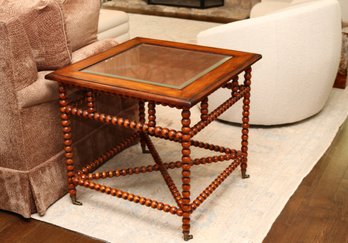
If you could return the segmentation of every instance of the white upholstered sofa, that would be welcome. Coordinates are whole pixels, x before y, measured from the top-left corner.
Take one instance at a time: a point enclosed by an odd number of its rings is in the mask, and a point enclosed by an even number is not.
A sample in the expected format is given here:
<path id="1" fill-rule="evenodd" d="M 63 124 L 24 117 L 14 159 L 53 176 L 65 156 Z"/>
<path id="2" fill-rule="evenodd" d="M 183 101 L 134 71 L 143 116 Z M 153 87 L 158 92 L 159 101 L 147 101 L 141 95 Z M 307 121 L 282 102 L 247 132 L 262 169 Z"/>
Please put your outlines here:
<path id="1" fill-rule="evenodd" d="M 234 22 L 209 29 L 198 34 L 197 39 L 198 44 L 259 53 L 263 55 L 263 59 L 254 66 L 252 82 L 252 98 L 250 124 L 271 125 L 291 123 L 305 119 L 319 112 L 324 106 L 328 98 L 334 82 L 339 64 L 341 45 L 341 21 L 340 6 L 336 0 L 286 1 L 263 1 L 253 7 L 250 19 Z M 220 117 L 223 121 L 240 122 L 240 116 L 241 107 L 237 106 L 230 109 Z M 209 98 L 213 108 L 229 95 L 228 93 L 217 92 Z"/>
<path id="2" fill-rule="evenodd" d="M 101 40 L 109 38 L 114 38 L 117 42 L 121 43 L 129 39 L 129 24 L 128 19 L 129 21 L 128 14 L 126 13 L 121 11 L 105 9 L 100 9 L 98 27 L 98 32 L 97 36 L 98 40 Z"/>

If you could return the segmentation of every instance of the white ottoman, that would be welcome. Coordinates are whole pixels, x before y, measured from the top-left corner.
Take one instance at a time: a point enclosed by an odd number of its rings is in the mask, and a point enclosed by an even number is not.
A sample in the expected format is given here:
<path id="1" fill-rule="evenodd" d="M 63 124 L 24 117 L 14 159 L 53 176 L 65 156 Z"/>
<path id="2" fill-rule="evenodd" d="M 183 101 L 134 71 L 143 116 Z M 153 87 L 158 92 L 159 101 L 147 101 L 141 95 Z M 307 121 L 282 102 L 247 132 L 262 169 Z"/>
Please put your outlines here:
<path id="1" fill-rule="evenodd" d="M 97 33 L 98 40 L 100 40 L 108 38 L 114 38 L 120 43 L 121 43 L 129 39 L 129 29 L 128 14 L 124 12 L 116 10 L 102 9 L 101 8 L 100 13 L 98 27 L 98 35 Z"/>

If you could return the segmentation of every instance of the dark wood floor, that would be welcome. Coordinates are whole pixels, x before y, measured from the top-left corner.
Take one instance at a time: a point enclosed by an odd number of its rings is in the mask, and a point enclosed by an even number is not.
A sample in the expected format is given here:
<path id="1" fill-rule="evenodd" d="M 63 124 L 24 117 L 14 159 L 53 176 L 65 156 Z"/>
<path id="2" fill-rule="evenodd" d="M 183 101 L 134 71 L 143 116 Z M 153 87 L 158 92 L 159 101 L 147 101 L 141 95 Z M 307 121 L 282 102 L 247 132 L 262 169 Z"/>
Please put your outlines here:
<path id="1" fill-rule="evenodd" d="M 303 242 L 348 243 L 348 121 L 346 121 L 330 147 L 326 153 L 316 165 L 307 177 L 305 177 L 301 184 L 294 194 L 290 199 L 281 213 L 276 220 L 264 241 L 265 243 L 278 242 L 276 243 L 289 242 Z"/>
<path id="2" fill-rule="evenodd" d="M 348 243 L 348 121 L 346 121 L 329 149 L 307 177 L 303 181 L 297 190 L 288 202 L 282 212 L 273 225 L 267 236 L 264 240 L 265 243 L 293 243 L 298 242 L 309 243 L 313 242 L 318 243 Z M 75 243 L 81 242 L 88 243 L 102 242 L 83 235 L 54 226 L 49 224 L 34 220 L 26 220 L 16 214 L 0 211 L 0 242 L 8 243 L 13 243 L 17 242 L 24 243 L 54 242 Z"/>
<path id="3" fill-rule="evenodd" d="M 15 214 L 6 212 L 0 210 L 0 242 L 3 243 L 77 243 L 81 242 L 88 243 L 99 243 L 103 241 L 96 240 L 81 234 L 70 231 L 56 226 L 32 219 L 28 220 L 21 217 Z"/>

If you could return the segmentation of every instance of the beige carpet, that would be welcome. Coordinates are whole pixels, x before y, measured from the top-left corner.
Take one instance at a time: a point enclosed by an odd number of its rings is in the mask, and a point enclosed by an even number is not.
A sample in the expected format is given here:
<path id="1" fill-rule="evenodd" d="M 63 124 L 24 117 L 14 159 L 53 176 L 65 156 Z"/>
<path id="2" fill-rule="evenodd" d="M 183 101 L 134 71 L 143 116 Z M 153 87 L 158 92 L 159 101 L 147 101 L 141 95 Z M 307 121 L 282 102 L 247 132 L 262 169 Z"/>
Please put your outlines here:
<path id="1" fill-rule="evenodd" d="M 192 233 L 195 237 L 191 242 L 229 242 L 238 243 L 261 242 L 269 230 L 272 224 L 302 180 L 310 171 L 330 145 L 340 126 L 346 118 L 348 113 L 348 89 L 344 90 L 333 89 L 330 99 L 323 111 L 314 117 L 294 125 L 270 128 L 251 128 L 250 133 L 250 153 L 249 172 L 252 178 L 245 180 L 241 180 L 239 170 L 235 171 L 214 194 L 195 211 L 192 216 Z M 93 191 L 78 187 L 78 199 L 82 201 L 84 205 L 80 207 L 72 205 L 68 196 L 64 197 L 51 206 L 44 217 L 32 214 L 33 218 L 47 222 L 100 239 L 110 242 L 162 242 L 182 242 L 181 225 L 181 218 L 156 210 Z M 103 183 L 131 192 L 169 203 L 175 204 L 158 171 L 153 173 L 109 179 Z M 240 128 L 214 121 L 199 137 L 203 140 L 207 139 L 221 145 L 234 147 L 239 146 Z M 228 165 L 225 161 L 219 164 L 196 166 L 192 168 L 192 198 L 202 191 L 222 169 Z M 139 146 L 134 146 L 113 159 L 110 163 L 99 169 L 121 168 L 153 163 L 150 156 L 141 154 Z M 165 161 L 174 161 L 180 158 L 179 146 L 166 141 L 156 140 L 158 150 Z M 176 128 L 180 127 L 179 122 L 174 122 L 174 118 L 179 116 L 177 110 L 166 108 L 160 108 L 157 113 L 160 123 Z M 180 170 L 176 169 L 170 171 L 179 188 Z M 207 151 L 195 149 L 193 156 L 204 156 Z M 192 109 L 193 116 L 196 121 L 199 115 L 197 109 Z"/>

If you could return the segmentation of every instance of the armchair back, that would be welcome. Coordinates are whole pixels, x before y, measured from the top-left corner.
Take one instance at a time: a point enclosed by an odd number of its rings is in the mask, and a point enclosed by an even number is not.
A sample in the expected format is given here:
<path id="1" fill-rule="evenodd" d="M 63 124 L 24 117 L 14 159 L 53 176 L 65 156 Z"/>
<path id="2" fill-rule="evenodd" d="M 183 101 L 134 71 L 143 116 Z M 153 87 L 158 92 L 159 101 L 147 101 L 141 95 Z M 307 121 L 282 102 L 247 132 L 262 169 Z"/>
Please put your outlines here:
<path id="1" fill-rule="evenodd" d="M 198 44 L 259 53 L 263 55 L 263 60 L 256 64 L 254 70 L 250 124 L 267 125 L 285 124 L 302 120 L 319 112 L 324 106 L 328 98 L 337 73 L 339 63 L 341 47 L 341 27 L 340 8 L 337 0 L 314 0 L 303 2 L 275 12 L 257 17 L 231 23 L 206 30 L 198 34 Z M 232 122 L 240 122 L 239 107 L 229 109 L 220 119 Z M 218 104 L 220 98 L 225 99 L 224 94 L 218 94 L 210 99 L 214 103 Z"/>

